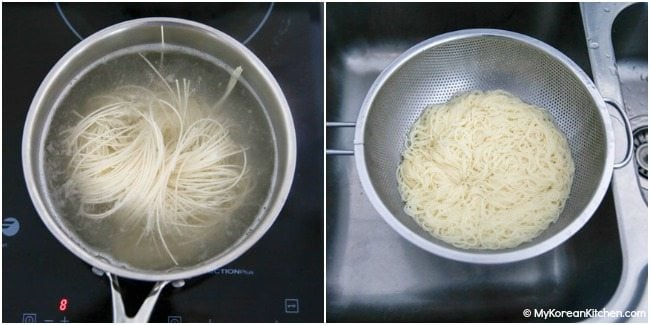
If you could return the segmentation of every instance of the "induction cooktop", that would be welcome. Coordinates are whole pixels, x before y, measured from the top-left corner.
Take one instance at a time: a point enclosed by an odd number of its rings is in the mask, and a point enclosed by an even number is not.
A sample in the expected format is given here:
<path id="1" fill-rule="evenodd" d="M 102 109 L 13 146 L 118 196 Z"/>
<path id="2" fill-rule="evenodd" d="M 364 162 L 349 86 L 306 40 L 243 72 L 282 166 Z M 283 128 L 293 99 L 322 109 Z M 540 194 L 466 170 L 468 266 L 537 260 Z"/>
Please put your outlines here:
<path id="1" fill-rule="evenodd" d="M 168 286 L 161 295 L 151 317 L 151 322 L 323 322 L 323 161 L 322 157 L 323 129 L 323 51 L 322 4 L 220 3 L 128 3 L 85 4 L 75 3 L 52 4 L 3 3 L 3 190 L 2 283 L 3 305 L 2 322 L 112 322 L 111 299 L 107 277 L 96 275 L 87 264 L 65 249 L 47 230 L 32 205 L 23 178 L 21 155 L 21 145 L 23 126 L 32 98 L 51 67 L 81 39 L 103 28 L 130 19 L 161 16 L 189 19 L 211 26 L 228 34 L 243 43 L 260 58 L 278 81 L 288 101 L 295 124 L 298 143 L 297 167 L 290 194 L 277 220 L 263 238 L 246 253 L 225 267 L 185 281 L 185 285 L 179 288 Z M 121 279 L 128 314 L 134 314 L 151 288 L 152 283 Z"/>

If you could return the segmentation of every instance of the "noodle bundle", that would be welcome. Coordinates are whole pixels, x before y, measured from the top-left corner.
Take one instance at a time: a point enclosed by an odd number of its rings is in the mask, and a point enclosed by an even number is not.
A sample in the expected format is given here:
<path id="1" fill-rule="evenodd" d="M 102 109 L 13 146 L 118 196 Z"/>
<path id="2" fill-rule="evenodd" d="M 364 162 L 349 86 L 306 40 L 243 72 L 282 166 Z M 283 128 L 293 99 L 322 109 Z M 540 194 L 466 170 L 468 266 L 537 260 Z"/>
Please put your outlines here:
<path id="1" fill-rule="evenodd" d="M 567 140 L 555 125 L 550 114 L 538 107 L 525 103 L 513 95 L 502 90 L 490 91 L 474 91 L 458 95 L 445 104 L 429 106 L 411 128 L 397 173 L 399 191 L 405 204 L 404 209 L 420 226 L 436 238 L 463 249 L 502 249 L 515 247 L 536 237 L 557 220 L 569 195 L 574 173 L 574 165 Z"/>
<path id="2" fill-rule="evenodd" d="M 68 196 L 74 196 L 79 203 L 78 215 L 92 219 L 112 218 L 126 226 L 143 228 L 142 236 L 157 237 L 169 257 L 174 263 L 178 263 L 165 238 L 171 233 L 181 234 L 199 230 L 217 224 L 240 204 L 248 189 L 246 149 L 236 143 L 230 136 L 229 128 L 209 113 L 219 109 L 232 90 L 241 73 L 241 68 L 235 69 L 221 99 L 211 108 L 194 100 L 190 80 L 184 79 L 168 83 L 147 58 L 140 54 L 163 86 L 156 89 L 133 85 L 121 86 L 106 94 L 94 98 L 90 104 L 94 108 L 85 116 L 79 114 L 80 121 L 63 132 L 69 158 L 69 177 L 64 187 Z"/>

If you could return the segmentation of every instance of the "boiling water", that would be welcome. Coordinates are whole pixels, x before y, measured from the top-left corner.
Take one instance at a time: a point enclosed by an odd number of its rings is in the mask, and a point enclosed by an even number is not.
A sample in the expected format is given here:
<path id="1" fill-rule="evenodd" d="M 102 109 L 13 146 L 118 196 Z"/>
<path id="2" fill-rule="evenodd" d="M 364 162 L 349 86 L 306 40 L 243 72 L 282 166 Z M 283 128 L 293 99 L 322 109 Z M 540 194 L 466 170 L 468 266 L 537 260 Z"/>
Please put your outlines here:
<path id="1" fill-rule="evenodd" d="M 222 96 L 234 67 L 227 66 L 218 60 L 189 49 L 165 45 L 163 53 L 161 46 L 133 47 L 111 54 L 92 65 L 78 76 L 59 101 L 47 137 L 45 167 L 54 204 L 70 232 L 71 237 L 113 263 L 134 269 L 149 270 L 162 270 L 194 265 L 219 255 L 235 244 L 259 219 L 265 211 L 270 189 L 273 185 L 277 160 L 274 137 L 264 107 L 245 80 L 246 70 L 234 89 L 218 111 L 210 112 L 211 116 L 229 127 L 230 135 L 234 142 L 247 149 L 248 173 L 251 185 L 242 205 L 215 225 L 204 229 L 179 232 L 175 231 L 165 234 L 165 242 L 180 265 L 175 265 L 164 249 L 158 236 L 142 236 L 144 228 L 122 223 L 120 216 L 111 216 L 102 220 L 92 220 L 78 215 L 79 204 L 76 199 L 64 190 L 70 158 L 65 152 L 62 131 L 75 125 L 81 120 L 75 112 L 85 116 L 98 107 L 88 105 L 92 98 L 109 93 L 117 87 L 127 85 L 135 85 L 155 89 L 164 87 L 160 79 L 146 63 L 138 53 L 143 54 L 161 73 L 168 82 L 185 79 L 189 79 L 194 90 L 193 98 L 206 107 L 212 107 Z"/>

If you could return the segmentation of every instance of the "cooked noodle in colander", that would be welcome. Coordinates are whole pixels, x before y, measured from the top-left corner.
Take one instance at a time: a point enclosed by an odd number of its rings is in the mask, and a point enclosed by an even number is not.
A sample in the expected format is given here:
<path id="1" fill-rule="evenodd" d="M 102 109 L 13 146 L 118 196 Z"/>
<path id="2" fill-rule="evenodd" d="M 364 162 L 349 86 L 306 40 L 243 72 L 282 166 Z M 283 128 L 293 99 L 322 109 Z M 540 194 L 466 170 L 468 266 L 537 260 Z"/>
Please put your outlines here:
<path id="1" fill-rule="evenodd" d="M 557 220 L 569 195 L 574 173 L 574 165 L 566 138 L 555 125 L 550 115 L 545 110 L 526 103 L 508 92 L 497 90 L 493 91 L 473 91 L 456 96 L 445 104 L 429 106 L 411 128 L 397 173 L 398 184 L 405 212 L 416 220 L 419 225 L 433 236 L 457 247 L 468 249 L 502 249 L 515 247 L 536 237 Z"/>

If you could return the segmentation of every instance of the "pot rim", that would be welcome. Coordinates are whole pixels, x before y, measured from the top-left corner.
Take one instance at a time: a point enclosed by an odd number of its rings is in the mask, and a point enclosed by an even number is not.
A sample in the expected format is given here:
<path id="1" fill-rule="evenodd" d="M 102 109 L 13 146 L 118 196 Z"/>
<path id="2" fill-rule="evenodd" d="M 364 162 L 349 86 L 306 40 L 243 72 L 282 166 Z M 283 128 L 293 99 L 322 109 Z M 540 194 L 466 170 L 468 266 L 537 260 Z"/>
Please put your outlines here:
<path id="1" fill-rule="evenodd" d="M 207 25 L 185 19 L 162 17 L 150 17 L 125 21 L 105 28 L 87 37 L 67 52 L 49 72 L 39 87 L 29 109 L 25 124 L 22 142 L 22 155 L 23 171 L 28 191 L 34 205 L 41 219 L 52 234 L 72 253 L 97 269 L 126 278 L 147 281 L 161 281 L 185 279 L 207 273 L 230 263 L 248 250 L 264 235 L 275 221 L 288 197 L 295 172 L 296 156 L 296 140 L 295 129 L 288 103 L 277 81 L 259 58 L 241 43 L 228 35 Z M 196 30 L 205 34 L 214 41 L 222 42 L 249 60 L 261 75 L 278 103 L 286 127 L 281 130 L 286 138 L 285 156 L 286 164 L 276 170 L 277 176 L 274 197 L 263 214 L 258 217 L 253 230 L 249 229 L 242 237 L 226 250 L 218 255 L 194 265 L 181 268 L 171 268 L 165 271 L 149 271 L 141 269 L 120 267 L 98 254 L 90 254 L 97 251 L 89 247 L 84 248 L 66 233 L 65 226 L 56 221 L 45 202 L 48 195 L 39 188 L 36 178 L 44 176 L 38 173 L 41 162 L 35 161 L 33 145 L 39 145 L 38 152 L 42 151 L 44 147 L 42 142 L 36 143 L 37 129 L 36 114 L 44 108 L 42 102 L 49 89 L 59 76 L 76 57 L 91 45 L 102 41 L 112 34 L 126 30 L 151 25 L 178 25 Z"/>

